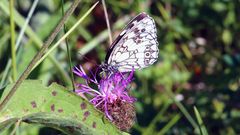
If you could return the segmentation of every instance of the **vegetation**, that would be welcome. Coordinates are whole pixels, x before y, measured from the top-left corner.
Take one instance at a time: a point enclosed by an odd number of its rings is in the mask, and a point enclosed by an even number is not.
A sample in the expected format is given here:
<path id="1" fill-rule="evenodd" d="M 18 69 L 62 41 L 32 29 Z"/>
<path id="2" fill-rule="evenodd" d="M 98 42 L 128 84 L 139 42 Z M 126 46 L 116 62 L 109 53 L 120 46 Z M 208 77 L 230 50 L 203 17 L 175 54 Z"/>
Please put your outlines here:
<path id="1" fill-rule="evenodd" d="M 137 118 L 135 124 L 128 133 L 132 134 L 158 134 L 200 134 L 205 135 L 209 134 L 232 135 L 240 133 L 240 106 L 239 102 L 240 70 L 240 42 L 239 38 L 240 32 L 240 2 L 235 0 L 231 1 L 205 0 L 174 0 L 150 1 L 144 0 L 126 1 L 110 1 L 105 1 L 112 34 L 114 40 L 128 22 L 136 15 L 141 12 L 145 12 L 155 19 L 158 34 L 159 50 L 159 60 L 153 65 L 140 71 L 135 71 L 134 80 L 131 84 L 131 96 L 136 97 L 135 105 Z M 105 128 L 116 134 L 127 134 L 119 130 L 106 119 L 103 114 L 96 109 L 80 96 L 69 94 L 66 90 L 74 90 L 72 83 L 85 81 L 73 76 L 71 68 L 81 64 L 87 73 L 96 69 L 104 60 L 106 52 L 110 45 L 109 36 L 102 0 L 94 8 L 95 1 L 82 0 L 78 6 L 68 18 L 63 29 L 57 34 L 50 47 L 56 46 L 56 48 L 46 50 L 50 53 L 41 63 L 38 58 L 38 65 L 34 67 L 27 79 L 32 79 L 23 82 L 4 107 L 0 107 L 0 133 L 5 134 L 17 134 L 21 135 L 34 134 L 58 134 L 65 133 L 69 134 L 92 133 L 106 134 L 110 132 L 103 130 Z M 67 10 L 73 2 L 69 1 L 35 0 L 13 1 L 1 0 L 0 5 L 0 74 L 1 104 L 10 89 L 26 68 L 59 23 Z M 86 122 L 77 121 L 75 117 L 82 119 L 86 118 L 86 110 L 79 108 L 75 110 L 82 102 L 90 108 L 90 115 Z M 59 89 L 61 97 L 53 98 L 51 94 L 53 89 Z M 41 102 L 40 110 L 34 110 L 35 105 L 31 98 L 35 98 L 37 103 Z M 68 111 L 62 115 L 56 114 L 59 106 Z M 47 104 L 42 103 L 44 98 L 51 100 Z M 76 28 L 70 30 L 78 21 L 79 23 Z M 61 37 L 69 31 L 66 39 Z M 68 116 L 72 111 L 77 114 Z M 78 128 L 75 124 L 79 124 L 83 128 Z M 56 103 L 53 110 L 52 103 Z M 77 132 L 71 132 L 73 128 Z M 28 102 L 30 106 L 26 109 Z"/>

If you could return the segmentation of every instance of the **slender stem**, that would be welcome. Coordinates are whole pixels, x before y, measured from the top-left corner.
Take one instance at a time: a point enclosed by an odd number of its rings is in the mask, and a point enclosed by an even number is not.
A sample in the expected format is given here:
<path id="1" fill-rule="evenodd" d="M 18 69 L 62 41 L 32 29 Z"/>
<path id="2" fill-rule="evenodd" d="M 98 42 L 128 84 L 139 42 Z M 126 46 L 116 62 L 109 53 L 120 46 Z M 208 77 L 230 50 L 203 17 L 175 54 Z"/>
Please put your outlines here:
<path id="1" fill-rule="evenodd" d="M 63 80 L 66 84 L 68 86 L 72 85 L 71 84 L 71 80 L 69 76 L 60 65 L 58 61 L 51 55 L 48 58 L 53 64 L 59 72 L 59 75 Z M 33 44 L 38 50 L 42 47 L 43 43 L 43 42 L 36 34 L 31 28 L 31 27 L 27 25 L 27 27 L 25 31 L 28 36 L 30 39 L 28 42 L 28 44 L 32 44 L 31 42 L 35 43 Z M 7 75 L 3 77 L 5 78 L 2 78 L 0 87 L 7 84 L 9 80 L 6 79 L 11 77 L 8 77 L 9 72 L 11 72 L 10 68 L 11 66 L 11 59 L 8 59 L 7 65 L 4 70 L 4 74 L 6 74 Z M 24 18 L 14 9 L 14 18 L 15 24 L 19 26 L 19 27 L 23 27 L 25 22 L 26 22 Z M 0 7 L 1 9 L 5 14 L 10 16 L 9 10 L 8 9 L 9 5 L 8 1 L 4 1 L 0 2 Z M 17 50 L 17 54 L 16 58 L 19 58 L 18 57 L 19 53 Z M 10 33 L 6 33 L 5 35 L 9 35 L 10 38 Z M 3 41 L 1 42 L 0 41 L 0 45 L 1 47 L 1 43 L 6 43 Z M 15 60 L 18 61 L 17 59 Z M 17 45 L 16 46 L 17 48 Z"/>
<path id="2" fill-rule="evenodd" d="M 166 134 L 166 132 L 170 130 L 170 129 L 174 124 L 178 122 L 181 117 L 181 115 L 180 114 L 176 114 L 162 129 L 156 134 L 158 135 L 162 135 Z"/>
<path id="3" fill-rule="evenodd" d="M 42 47 L 39 51 L 34 57 L 28 66 L 17 81 L 10 91 L 6 97 L 0 105 L 0 112 L 6 104 L 14 94 L 15 93 L 17 89 L 23 81 L 27 78 L 31 71 L 33 67 L 36 63 L 42 56 L 47 49 L 55 38 L 57 34 L 58 34 L 62 27 L 64 23 L 67 19 L 73 12 L 75 8 L 76 8 L 80 1 L 81 0 L 75 0 L 64 16 L 51 34 L 48 38 L 46 42 L 44 43 Z"/>
<path id="4" fill-rule="evenodd" d="M 21 30 L 16 42 L 15 49 L 17 53 L 17 57 L 18 55 L 18 49 L 21 42 L 21 40 L 27 27 L 31 17 L 32 17 L 32 15 L 36 7 L 39 0 L 34 0 L 34 3 L 33 3 L 29 12 L 26 20 Z M 7 65 L 4 71 L 4 74 L 1 81 L 0 86 L 1 88 L 3 85 L 5 80 L 6 80 L 9 69 L 11 65 L 9 64 L 14 62 L 11 61 L 13 60 L 11 59 L 9 59 L 7 63 Z"/>
<path id="5" fill-rule="evenodd" d="M 91 41 L 86 44 L 79 50 L 78 49 L 78 54 L 80 54 L 80 56 L 78 57 L 82 58 L 82 56 L 83 56 L 93 49 L 102 42 L 106 40 L 108 36 L 108 32 L 109 31 L 105 30 L 103 31 L 98 35 L 94 37 Z M 118 20 L 117 23 L 116 21 L 113 27 L 115 29 L 117 29 L 123 27 L 127 22 L 127 20 L 125 19 L 120 19 L 122 20 Z"/>
<path id="6" fill-rule="evenodd" d="M 17 73 L 16 62 L 16 56 L 15 41 L 15 31 L 14 16 L 13 10 L 14 6 L 14 0 L 10 0 L 9 8 L 10 12 L 10 24 L 11 40 L 11 53 L 12 61 L 13 81 L 16 81 L 17 77 Z"/>
<path id="7" fill-rule="evenodd" d="M 170 88 L 166 89 L 166 95 L 167 93 L 178 107 L 180 110 L 184 115 L 193 127 L 194 129 L 198 129 L 198 126 L 194 119 L 192 117 L 187 110 L 183 105 L 182 103 L 175 99 L 175 95 L 174 94 L 171 90 Z"/>
<path id="8" fill-rule="evenodd" d="M 21 30 L 16 42 L 16 50 L 17 50 L 19 46 L 25 31 L 32 16 L 34 11 L 35 11 L 37 5 L 39 0 L 34 0 L 34 1 L 29 12 L 25 22 Z"/>
<path id="9" fill-rule="evenodd" d="M 88 14 L 90 14 L 91 11 L 95 8 L 98 3 L 97 1 L 83 16 L 79 19 L 77 23 L 73 24 L 75 25 L 71 27 L 69 31 L 58 40 L 57 43 L 54 44 L 41 58 L 37 61 L 32 69 L 32 70 L 36 68 L 51 52 L 57 47 L 58 47 L 63 40 L 72 32 L 73 32 L 74 28 L 75 30 L 77 26 L 86 18 Z"/>
<path id="10" fill-rule="evenodd" d="M 106 6 L 105 1 L 106 0 L 102 0 L 103 7 L 106 21 L 107 26 L 108 30 L 109 38 L 110 45 L 112 42 L 112 35 L 111 32 L 112 34 L 110 26 L 109 19 Z"/>
<path id="11" fill-rule="evenodd" d="M 203 135 L 208 135 L 208 133 L 205 125 L 204 124 L 200 114 L 196 106 L 194 106 L 194 113 L 195 113 L 198 124 L 200 134 Z"/>
<path id="12" fill-rule="evenodd" d="M 66 45 L 68 58 L 69 66 L 70 73 L 71 77 L 72 87 L 73 91 L 75 91 L 74 79 L 72 67 L 73 67 L 72 64 L 71 55 L 69 47 L 68 39 L 66 36 L 66 41 L 65 39 Z M 64 10 L 63 5 L 64 7 L 64 2 L 65 1 L 61 0 L 62 8 L 62 16 L 64 14 Z M 64 33 L 68 32 L 67 31 L 67 28 L 65 24 L 64 25 Z"/>
<path id="13" fill-rule="evenodd" d="M 142 132 L 143 135 L 147 135 L 152 132 L 153 132 L 153 129 L 157 128 L 155 127 L 157 122 L 163 118 L 161 117 L 165 116 L 163 115 L 166 111 L 170 105 L 170 103 L 168 102 L 164 104 L 162 108 L 161 106 L 161 109 L 158 113 L 150 123 L 148 127 Z"/>

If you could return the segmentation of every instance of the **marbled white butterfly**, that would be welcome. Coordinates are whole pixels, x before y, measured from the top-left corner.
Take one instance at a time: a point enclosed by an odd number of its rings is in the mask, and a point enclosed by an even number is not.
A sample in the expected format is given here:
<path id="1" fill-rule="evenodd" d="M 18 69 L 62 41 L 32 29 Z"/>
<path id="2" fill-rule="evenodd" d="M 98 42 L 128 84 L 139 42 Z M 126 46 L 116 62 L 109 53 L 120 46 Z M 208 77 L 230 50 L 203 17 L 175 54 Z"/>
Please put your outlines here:
<path id="1" fill-rule="evenodd" d="M 157 60 L 159 51 L 158 48 L 157 36 L 156 33 L 157 33 L 155 23 L 153 19 L 148 15 L 145 13 L 140 13 L 140 14 L 130 21 L 123 31 L 120 34 L 112 44 L 108 51 L 105 60 L 105 62 L 100 66 L 104 72 L 112 72 L 116 71 L 123 72 L 129 72 L 133 70 L 131 69 L 141 69 L 147 67 L 151 65 Z"/>

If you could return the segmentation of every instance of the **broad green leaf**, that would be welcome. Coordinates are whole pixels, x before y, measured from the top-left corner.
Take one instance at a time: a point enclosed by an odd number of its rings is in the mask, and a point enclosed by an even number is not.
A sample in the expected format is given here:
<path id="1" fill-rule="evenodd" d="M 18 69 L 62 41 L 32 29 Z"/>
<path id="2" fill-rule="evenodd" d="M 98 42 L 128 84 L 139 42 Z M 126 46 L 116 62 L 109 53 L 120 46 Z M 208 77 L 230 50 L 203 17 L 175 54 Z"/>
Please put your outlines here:
<path id="1" fill-rule="evenodd" d="M 21 119 L 23 122 L 32 123 L 44 124 L 44 125 L 58 129 L 68 134 L 123 134 L 125 134 L 121 132 L 105 118 L 103 114 L 94 108 L 94 106 L 79 96 L 69 91 L 65 88 L 55 83 L 51 84 L 49 87 L 43 86 L 41 82 L 32 80 L 25 80 L 13 96 L 6 105 L 0 112 L 0 129 L 12 124 Z M 1 97 L 1 102 L 10 89 L 13 85 L 9 85 L 4 91 L 2 99 Z"/>

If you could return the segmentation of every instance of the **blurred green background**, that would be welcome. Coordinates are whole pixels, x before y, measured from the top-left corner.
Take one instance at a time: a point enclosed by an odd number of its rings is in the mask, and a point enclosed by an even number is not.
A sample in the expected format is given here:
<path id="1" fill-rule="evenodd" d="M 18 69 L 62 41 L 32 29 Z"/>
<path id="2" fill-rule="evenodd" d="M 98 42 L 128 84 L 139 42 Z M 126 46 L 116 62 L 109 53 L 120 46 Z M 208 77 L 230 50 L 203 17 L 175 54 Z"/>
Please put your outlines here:
<path id="1" fill-rule="evenodd" d="M 145 12 L 154 18 L 157 28 L 160 53 L 158 62 L 150 67 L 135 73 L 135 78 L 134 82 L 131 86 L 131 93 L 139 100 L 135 103 L 137 114 L 137 118 L 136 123 L 130 132 L 132 134 L 143 134 L 147 135 L 152 134 L 197 134 L 196 129 L 198 125 L 197 119 L 193 109 L 195 105 L 200 114 L 209 134 L 234 135 L 240 133 L 240 94 L 239 90 L 240 78 L 240 1 L 236 0 L 165 0 L 123 0 L 119 1 L 113 0 L 108 0 L 106 4 L 114 38 L 118 35 L 127 23 L 136 15 L 141 12 Z M 68 42 L 70 49 L 73 65 L 81 64 L 86 69 L 93 69 L 104 60 L 109 43 L 105 18 L 102 4 L 100 3 L 88 17 L 84 21 L 68 38 Z M 49 35 L 59 21 L 62 15 L 61 10 L 61 1 L 55 0 L 40 0 L 32 16 L 29 24 L 21 41 L 17 55 L 17 71 L 18 77 L 22 73 L 41 45 Z M 46 85 L 52 82 L 57 82 L 71 89 L 70 72 L 65 42 L 61 44 L 41 65 L 32 72 L 29 78 L 43 80 Z M 12 82 L 13 82 L 11 67 L 6 65 L 11 57 L 9 11 L 8 0 L 1 0 L 0 3 L 0 74 L 1 88 Z M 14 20 L 16 25 L 15 32 L 17 38 L 31 7 L 33 0 L 15 0 L 15 9 Z M 77 9 L 67 22 L 66 25 L 69 29 L 94 3 L 94 1 L 82 0 Z M 23 124 L 21 130 L 21 134 L 61 134 L 60 132 L 46 127 Z M 63 7 L 68 8 L 72 1 L 65 1 Z M 58 38 L 62 36 L 64 32 L 60 32 Z"/>

